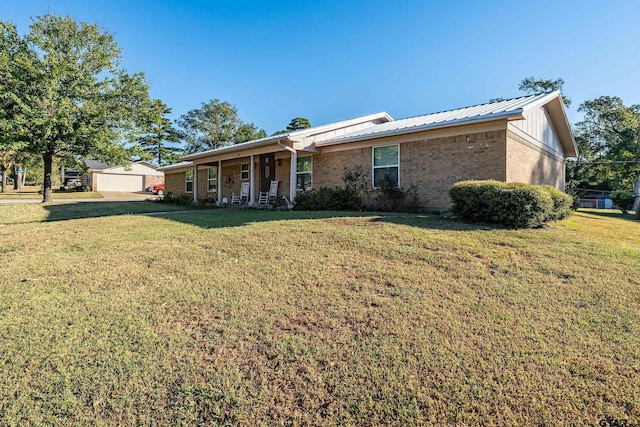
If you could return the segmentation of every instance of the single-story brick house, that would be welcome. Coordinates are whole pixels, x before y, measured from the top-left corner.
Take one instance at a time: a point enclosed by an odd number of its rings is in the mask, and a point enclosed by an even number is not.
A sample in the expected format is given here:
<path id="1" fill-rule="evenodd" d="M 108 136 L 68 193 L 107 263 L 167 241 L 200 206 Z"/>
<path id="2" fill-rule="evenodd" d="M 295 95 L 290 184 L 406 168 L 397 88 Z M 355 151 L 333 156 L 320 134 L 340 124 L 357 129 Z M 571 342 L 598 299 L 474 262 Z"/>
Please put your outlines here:
<path id="1" fill-rule="evenodd" d="M 242 182 L 250 182 L 249 204 L 255 204 L 259 191 L 267 191 L 271 180 L 279 181 L 278 196 L 287 195 L 292 201 L 299 190 L 341 185 L 344 169 L 359 166 L 370 173 L 370 183 L 373 187 L 385 175 L 393 176 L 401 189 L 416 185 L 421 204 L 426 208 L 446 208 L 450 206 L 448 190 L 455 182 L 470 179 L 493 179 L 501 181 L 549 184 L 563 190 L 565 185 L 565 158 L 577 156 L 577 148 L 569 126 L 560 93 L 556 92 L 527 96 L 403 119 L 394 120 L 384 112 L 300 130 L 185 156 L 182 163 L 164 167 L 166 190 L 178 194 L 192 194 L 194 200 L 210 198 L 231 200 L 231 192 L 239 193 Z"/>
<path id="2" fill-rule="evenodd" d="M 88 186 L 94 191 L 131 192 L 139 192 L 144 191 L 147 187 L 164 182 L 164 174 L 157 165 L 144 161 L 138 161 L 131 163 L 129 167 L 119 166 L 110 166 L 102 161 L 86 159 L 83 162 L 87 170 L 82 179 L 82 184 Z"/>

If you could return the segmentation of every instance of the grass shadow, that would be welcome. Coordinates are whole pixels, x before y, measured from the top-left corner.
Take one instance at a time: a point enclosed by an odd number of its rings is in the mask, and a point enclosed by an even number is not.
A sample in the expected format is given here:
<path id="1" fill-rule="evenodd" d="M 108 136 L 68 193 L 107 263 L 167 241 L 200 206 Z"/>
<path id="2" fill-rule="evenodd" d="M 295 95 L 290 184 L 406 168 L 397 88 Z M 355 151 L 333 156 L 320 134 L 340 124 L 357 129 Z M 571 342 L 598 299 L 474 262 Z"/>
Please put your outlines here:
<path id="1" fill-rule="evenodd" d="M 620 211 L 616 210 L 592 209 L 580 209 L 576 212 L 609 219 L 613 218 L 627 220 L 637 222 L 640 221 L 636 219 L 634 214 L 624 214 Z"/>
<path id="2" fill-rule="evenodd" d="M 62 221 L 76 219 L 122 215 L 147 215 L 195 226 L 205 229 L 232 227 L 238 227 L 257 222 L 268 222 L 272 221 L 364 217 L 371 222 L 384 222 L 425 229 L 456 231 L 489 231 L 503 228 L 499 226 L 485 223 L 469 223 L 444 215 L 416 213 L 365 212 L 345 211 L 287 211 L 264 209 L 238 208 L 203 208 L 179 206 L 147 200 L 145 201 L 80 202 L 39 205 L 46 210 L 46 218 L 27 218 L 17 223 Z M 633 220 L 632 216 L 623 216 L 619 214 L 603 214 L 599 216 L 620 217 Z"/>
<path id="3" fill-rule="evenodd" d="M 195 226 L 206 229 L 230 227 L 237 227 L 253 223 L 289 220 L 323 219 L 336 218 L 369 218 L 369 222 L 384 222 L 426 229 L 465 231 L 492 230 L 494 228 L 485 224 L 471 224 L 465 223 L 439 215 L 429 214 L 395 213 L 341 211 L 282 211 L 251 209 L 207 209 L 187 212 L 162 214 L 162 218 Z"/>
<path id="4" fill-rule="evenodd" d="M 120 215 L 141 214 L 162 211 L 162 212 L 190 209 L 195 209 L 187 207 L 162 204 L 157 202 L 145 200 L 139 201 L 124 201 L 102 202 L 89 201 L 85 202 L 61 203 L 42 205 L 47 212 L 45 222 L 108 216 Z"/>

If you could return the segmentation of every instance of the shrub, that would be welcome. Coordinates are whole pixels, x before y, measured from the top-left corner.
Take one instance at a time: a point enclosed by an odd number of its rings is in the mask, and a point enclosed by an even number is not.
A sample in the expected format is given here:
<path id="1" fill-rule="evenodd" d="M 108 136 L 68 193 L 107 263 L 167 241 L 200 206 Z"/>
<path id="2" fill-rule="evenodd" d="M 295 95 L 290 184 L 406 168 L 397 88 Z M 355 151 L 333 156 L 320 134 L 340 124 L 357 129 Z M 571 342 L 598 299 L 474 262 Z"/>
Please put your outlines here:
<path id="1" fill-rule="evenodd" d="M 549 220 L 560 220 L 568 217 L 575 208 L 575 198 L 549 185 L 543 185 L 542 188 L 548 192 L 552 199 L 553 203 L 553 210 L 548 219 Z"/>
<path id="2" fill-rule="evenodd" d="M 193 199 L 191 195 L 181 194 L 177 196 L 173 192 L 168 192 L 164 194 L 164 196 L 156 201 L 163 203 L 173 204 L 181 206 L 189 206 L 193 203 Z"/>
<path id="3" fill-rule="evenodd" d="M 295 210 L 357 210 L 361 208 L 362 200 L 358 194 L 353 189 L 349 189 L 338 187 L 334 188 L 322 187 L 318 190 L 312 190 L 298 194 L 295 200 Z"/>
<path id="4" fill-rule="evenodd" d="M 452 211 L 462 218 L 473 221 L 489 222 L 516 228 L 530 228 L 539 227 L 547 221 L 565 218 L 570 212 L 573 201 L 571 197 L 550 186 L 533 185 L 520 183 L 506 183 L 495 181 L 463 181 L 456 184 L 450 188 L 449 193 L 453 203 Z"/>
<path id="5" fill-rule="evenodd" d="M 352 191 L 360 197 L 360 207 L 368 198 L 371 191 L 371 185 L 367 174 L 361 166 L 356 166 L 352 168 L 344 170 L 342 179 L 346 189 Z"/>
<path id="6" fill-rule="evenodd" d="M 628 211 L 632 210 L 635 200 L 635 196 L 633 192 L 628 191 L 624 190 L 616 190 L 611 193 L 611 198 L 615 206 L 619 208 L 626 215 Z"/>
<path id="7" fill-rule="evenodd" d="M 371 198 L 370 182 L 362 168 L 358 166 L 351 169 L 346 169 L 343 176 L 344 187 L 323 187 L 298 194 L 295 200 L 295 210 L 370 210 L 393 211 L 416 211 L 420 208 L 417 189 L 414 184 L 406 191 L 396 187 L 396 181 L 386 176 L 379 189 L 375 190 L 375 197 Z"/>

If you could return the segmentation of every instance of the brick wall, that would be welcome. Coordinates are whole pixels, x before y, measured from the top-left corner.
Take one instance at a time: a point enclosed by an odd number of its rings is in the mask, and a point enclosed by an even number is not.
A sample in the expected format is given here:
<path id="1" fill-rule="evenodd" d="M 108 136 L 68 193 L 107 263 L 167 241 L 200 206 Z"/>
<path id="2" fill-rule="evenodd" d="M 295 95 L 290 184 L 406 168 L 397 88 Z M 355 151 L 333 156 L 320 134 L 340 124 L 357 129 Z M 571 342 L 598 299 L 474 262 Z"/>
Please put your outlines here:
<path id="1" fill-rule="evenodd" d="M 170 171 L 166 171 L 164 176 L 165 186 L 166 193 L 170 192 L 174 194 L 174 195 L 178 195 L 186 193 L 185 186 L 185 171 L 178 172 Z"/>
<path id="2" fill-rule="evenodd" d="M 280 197 L 285 195 L 289 198 L 290 182 L 290 172 L 291 158 L 281 158 L 276 160 L 275 178 L 278 182 L 278 196 Z M 278 160 L 281 163 L 278 166 Z"/>
<path id="3" fill-rule="evenodd" d="M 222 188 L 221 197 L 226 197 L 229 204 L 231 201 L 233 191 L 236 195 L 240 195 L 241 186 L 242 182 L 249 182 L 247 181 L 241 181 L 241 164 L 225 165 L 223 162 L 222 169 Z M 233 183 L 229 189 L 226 183 L 228 177 L 232 177 Z"/>
<path id="4" fill-rule="evenodd" d="M 506 130 L 498 130 L 468 134 L 416 140 L 400 143 L 400 185 L 406 191 L 413 183 L 417 188 L 421 206 L 428 208 L 446 208 L 450 206 L 448 190 L 455 182 L 468 179 L 494 179 L 504 181 L 506 177 L 505 153 L 506 149 Z M 314 188 L 343 185 L 342 176 L 345 169 L 360 165 L 368 174 L 370 179 L 372 156 L 372 146 L 350 150 L 336 151 L 314 155 L 313 176 Z M 376 141 L 376 145 L 385 145 L 398 144 L 394 138 L 387 138 L 387 141 L 381 140 Z"/>
<path id="5" fill-rule="evenodd" d="M 145 190 L 147 188 L 155 185 L 164 183 L 164 175 L 145 175 L 144 182 L 144 186 Z"/>
<path id="6" fill-rule="evenodd" d="M 522 182 L 536 184 L 549 184 L 563 191 L 565 187 L 565 163 L 564 159 L 558 157 L 532 144 L 521 137 L 511 132 L 507 132 L 507 174 L 506 178 L 507 182 Z"/>

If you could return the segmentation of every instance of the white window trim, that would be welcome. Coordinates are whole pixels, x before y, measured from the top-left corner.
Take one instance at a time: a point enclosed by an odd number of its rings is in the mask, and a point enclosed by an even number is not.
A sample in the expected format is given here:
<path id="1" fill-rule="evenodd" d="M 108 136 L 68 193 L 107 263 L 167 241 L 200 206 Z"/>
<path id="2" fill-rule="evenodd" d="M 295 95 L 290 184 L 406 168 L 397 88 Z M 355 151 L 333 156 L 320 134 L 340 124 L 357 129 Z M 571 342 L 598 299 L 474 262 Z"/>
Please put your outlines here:
<path id="1" fill-rule="evenodd" d="M 306 174 L 310 175 L 310 179 L 311 185 L 310 189 L 313 189 L 313 155 L 310 155 L 306 156 L 300 156 L 296 158 L 296 187 L 297 191 L 307 191 L 305 188 L 301 189 L 297 188 L 298 176 L 302 174 Z M 311 171 L 299 172 L 297 170 L 297 162 L 307 157 L 311 157 Z"/>
<path id="2" fill-rule="evenodd" d="M 207 192 L 210 193 L 217 193 L 217 181 L 218 183 L 217 167 L 209 167 L 207 171 Z M 209 170 L 210 170 L 212 169 L 216 170 L 216 177 L 212 179 L 209 176 Z M 212 191 L 211 187 L 211 184 L 213 183 L 214 188 Z"/>
<path id="3" fill-rule="evenodd" d="M 240 177 L 242 181 L 246 181 L 250 179 L 250 170 L 249 163 L 242 163 L 240 167 Z M 245 166 L 246 164 L 247 170 L 246 168 L 246 173 L 247 175 L 245 179 L 243 176 L 243 166 Z"/>
<path id="4" fill-rule="evenodd" d="M 193 175 L 193 171 L 186 171 L 185 174 L 185 192 L 188 193 L 193 193 L 193 183 L 194 179 Z M 188 190 L 188 185 L 187 185 L 190 181 L 192 189 L 190 190 Z M 191 174 L 191 180 L 188 179 L 188 176 L 190 172 Z"/>
<path id="5" fill-rule="evenodd" d="M 400 172 L 400 144 L 389 144 L 387 145 L 383 145 L 373 146 L 371 152 L 371 163 L 372 166 L 371 171 L 371 178 L 372 188 L 376 189 L 380 188 L 375 186 L 375 169 L 387 168 L 392 167 L 398 167 L 398 173 L 397 188 L 400 188 L 400 179 L 401 181 Z M 397 164 L 393 165 L 375 166 L 375 157 L 374 153 L 376 148 L 392 147 L 391 146 L 398 146 L 398 153 Z"/>

